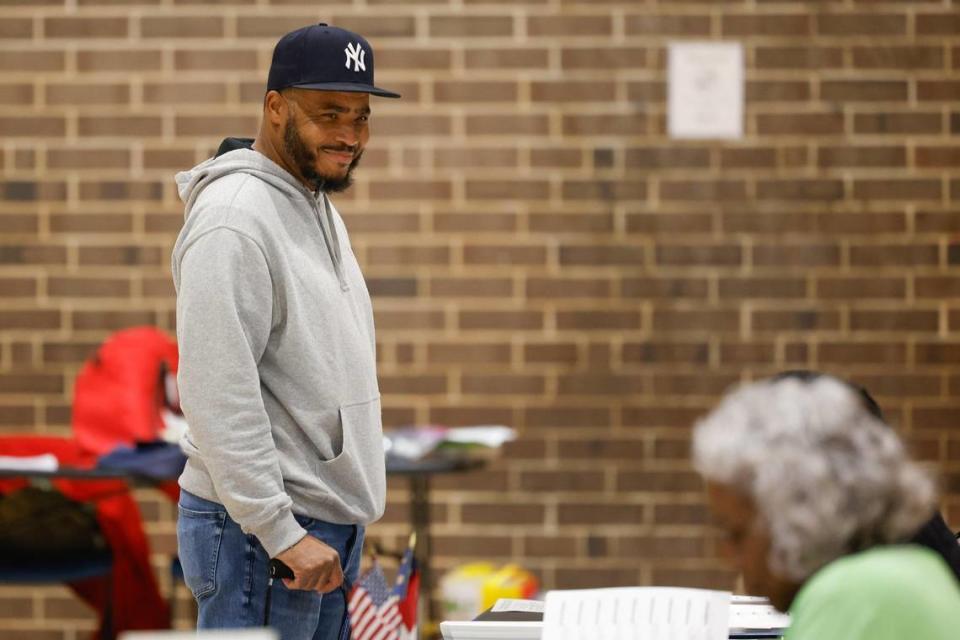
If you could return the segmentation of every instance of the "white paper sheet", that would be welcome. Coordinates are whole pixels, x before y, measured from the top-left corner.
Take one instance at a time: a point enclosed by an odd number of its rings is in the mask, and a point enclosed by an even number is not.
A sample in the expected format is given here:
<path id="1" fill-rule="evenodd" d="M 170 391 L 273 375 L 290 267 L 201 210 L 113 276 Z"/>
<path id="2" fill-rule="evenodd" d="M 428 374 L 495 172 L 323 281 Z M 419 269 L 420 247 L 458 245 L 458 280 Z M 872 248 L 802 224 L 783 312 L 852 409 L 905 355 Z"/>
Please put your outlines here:
<path id="1" fill-rule="evenodd" d="M 730 593 L 706 590 L 652 587 L 552 591 L 547 593 L 542 640 L 646 640 L 652 638 L 659 640 L 726 640 L 728 636 L 728 622 L 730 610 Z"/>
<path id="2" fill-rule="evenodd" d="M 19 471 L 31 471 L 52 472 L 58 470 L 58 460 L 54 454 L 42 454 L 35 456 L 0 456 L 0 470 Z"/>
<path id="3" fill-rule="evenodd" d="M 742 44 L 738 42 L 674 42 L 669 44 L 668 75 L 668 128 L 670 137 L 693 139 L 730 139 L 743 137 L 744 85 L 744 61 Z"/>
<path id="4" fill-rule="evenodd" d="M 493 612 L 524 612 L 543 613 L 545 605 L 544 601 L 533 600 L 509 599 L 502 598 L 497 600 L 492 609 Z"/>

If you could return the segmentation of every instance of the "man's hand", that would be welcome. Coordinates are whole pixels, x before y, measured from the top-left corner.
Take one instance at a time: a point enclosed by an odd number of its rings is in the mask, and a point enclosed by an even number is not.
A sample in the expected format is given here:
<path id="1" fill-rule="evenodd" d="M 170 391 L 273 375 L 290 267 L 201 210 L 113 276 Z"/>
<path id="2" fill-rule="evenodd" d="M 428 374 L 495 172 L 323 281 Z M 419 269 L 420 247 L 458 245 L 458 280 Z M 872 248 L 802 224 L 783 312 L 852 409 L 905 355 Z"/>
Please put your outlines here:
<path id="1" fill-rule="evenodd" d="M 307 535 L 293 546 L 277 555 L 277 559 L 281 561 L 291 569 L 296 577 L 292 580 L 288 579 L 283 580 L 284 584 L 290 589 L 313 591 L 327 593 L 339 587 L 343 582 L 343 575 L 338 552 L 312 535 Z"/>

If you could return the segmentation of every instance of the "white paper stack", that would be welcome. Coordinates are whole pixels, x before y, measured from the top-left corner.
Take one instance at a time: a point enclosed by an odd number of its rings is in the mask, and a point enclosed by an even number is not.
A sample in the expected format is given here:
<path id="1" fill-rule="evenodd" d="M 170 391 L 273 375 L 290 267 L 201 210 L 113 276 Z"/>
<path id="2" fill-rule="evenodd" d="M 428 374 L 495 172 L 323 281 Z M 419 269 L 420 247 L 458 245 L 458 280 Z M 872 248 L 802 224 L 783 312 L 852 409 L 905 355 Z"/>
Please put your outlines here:
<path id="1" fill-rule="evenodd" d="M 693 589 L 657 587 L 628 588 L 552 591 L 547 593 L 542 640 L 644 640 L 652 638 L 659 640 L 727 640 L 730 609 L 730 592 Z"/>

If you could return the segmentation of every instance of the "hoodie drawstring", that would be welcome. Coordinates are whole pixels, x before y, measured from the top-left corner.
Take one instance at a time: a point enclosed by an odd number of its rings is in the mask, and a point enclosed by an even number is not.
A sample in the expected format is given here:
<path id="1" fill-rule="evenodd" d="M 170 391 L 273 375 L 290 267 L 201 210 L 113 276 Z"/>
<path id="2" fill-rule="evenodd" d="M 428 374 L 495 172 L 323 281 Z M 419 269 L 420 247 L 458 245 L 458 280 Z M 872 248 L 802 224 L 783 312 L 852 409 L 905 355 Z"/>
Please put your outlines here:
<path id="1" fill-rule="evenodd" d="M 331 259 L 342 291 L 349 291 L 349 285 L 344 274 L 339 242 L 336 226 L 331 213 L 332 207 L 326 194 L 318 189 L 314 195 L 314 207 L 324 238 Z"/>

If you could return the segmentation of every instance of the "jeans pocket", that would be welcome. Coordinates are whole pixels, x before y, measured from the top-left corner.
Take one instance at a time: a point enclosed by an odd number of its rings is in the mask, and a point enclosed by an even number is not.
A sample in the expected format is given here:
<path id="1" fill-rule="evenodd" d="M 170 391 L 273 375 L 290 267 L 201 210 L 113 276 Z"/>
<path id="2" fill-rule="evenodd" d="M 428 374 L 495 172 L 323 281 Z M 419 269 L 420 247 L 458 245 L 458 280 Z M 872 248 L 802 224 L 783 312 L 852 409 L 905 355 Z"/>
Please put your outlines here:
<path id="1" fill-rule="evenodd" d="M 178 510 L 177 533 L 180 560 L 183 570 L 185 583 L 198 600 L 216 590 L 216 574 L 226 515 L 226 511 L 196 511 L 179 506 Z"/>

